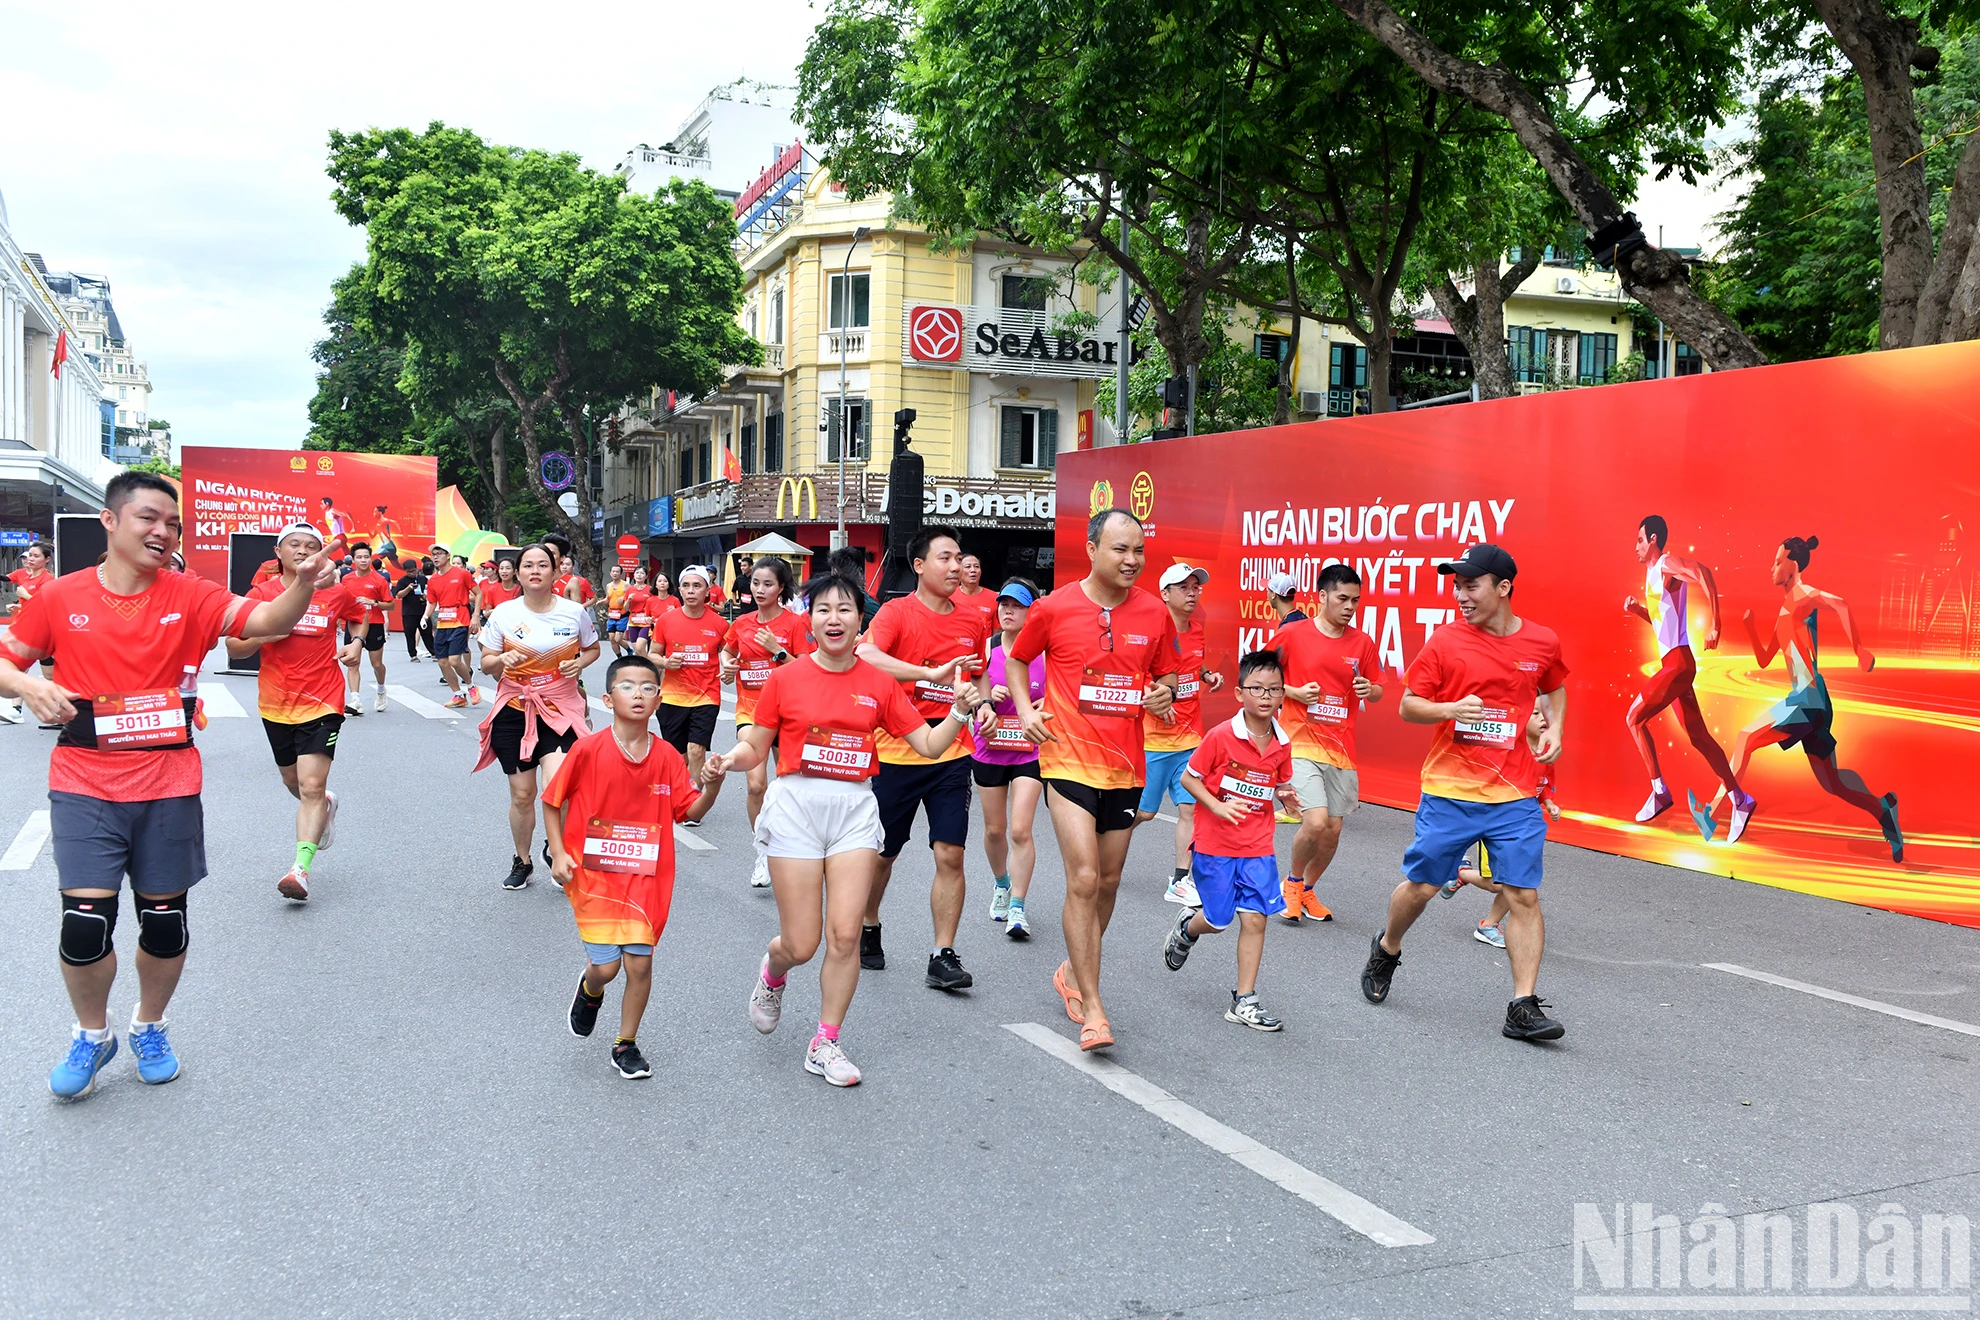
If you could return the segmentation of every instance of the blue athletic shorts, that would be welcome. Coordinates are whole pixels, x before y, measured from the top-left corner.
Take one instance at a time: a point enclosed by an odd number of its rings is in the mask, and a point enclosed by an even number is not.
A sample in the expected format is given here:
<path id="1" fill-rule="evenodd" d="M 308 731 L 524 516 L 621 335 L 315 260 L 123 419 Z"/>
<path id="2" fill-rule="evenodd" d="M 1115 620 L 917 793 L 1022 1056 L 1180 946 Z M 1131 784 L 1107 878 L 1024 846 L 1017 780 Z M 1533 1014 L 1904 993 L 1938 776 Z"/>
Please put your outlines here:
<path id="1" fill-rule="evenodd" d="M 1183 786 L 1183 773 L 1196 748 L 1190 748 L 1169 752 L 1150 753 L 1145 756 L 1147 776 L 1139 804 L 1140 812 L 1152 814 L 1159 811 L 1165 794 L 1179 807 L 1195 805 L 1195 799 L 1191 797 Z"/>
<path id="2" fill-rule="evenodd" d="M 1229 927 L 1238 911 L 1257 912 L 1268 916 L 1284 911 L 1286 906 L 1274 856 L 1233 858 L 1193 852 L 1191 873 L 1201 902 L 1204 919 L 1219 930 Z"/>
<path id="3" fill-rule="evenodd" d="M 603 944 L 583 941 L 589 962 L 595 966 L 604 966 L 620 960 L 622 954 L 642 955 L 651 955 L 654 946 L 649 944 Z"/>
<path id="4" fill-rule="evenodd" d="M 628 626 L 625 618 L 613 619 L 607 619 L 607 634 L 625 632 Z"/>
<path id="5" fill-rule="evenodd" d="M 456 656 L 465 657 L 468 653 L 469 628 L 462 626 L 450 628 L 436 628 L 434 634 L 433 651 L 437 659 Z"/>
<path id="6" fill-rule="evenodd" d="M 1492 880 L 1519 888 L 1540 888 L 1543 875 L 1543 849 L 1546 838 L 1545 816 L 1537 800 L 1529 798 L 1500 803 L 1479 803 L 1423 794 L 1417 809 L 1414 838 L 1401 863 L 1402 874 L 1413 883 L 1442 886 L 1454 877 L 1464 855 L 1474 842 L 1489 846 Z"/>

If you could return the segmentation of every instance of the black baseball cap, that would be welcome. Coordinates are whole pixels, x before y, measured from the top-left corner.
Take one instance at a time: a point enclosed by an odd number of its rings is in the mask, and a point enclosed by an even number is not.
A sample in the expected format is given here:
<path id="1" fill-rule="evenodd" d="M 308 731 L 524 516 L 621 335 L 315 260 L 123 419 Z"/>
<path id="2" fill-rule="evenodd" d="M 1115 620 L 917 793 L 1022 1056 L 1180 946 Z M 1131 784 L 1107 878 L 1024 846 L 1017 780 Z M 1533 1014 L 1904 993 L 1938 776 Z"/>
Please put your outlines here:
<path id="1" fill-rule="evenodd" d="M 1438 565 L 1438 572 L 1474 578 L 1488 575 L 1509 580 L 1516 577 L 1517 567 L 1512 557 L 1500 547 L 1492 544 L 1481 544 L 1470 547 L 1457 561 Z"/>

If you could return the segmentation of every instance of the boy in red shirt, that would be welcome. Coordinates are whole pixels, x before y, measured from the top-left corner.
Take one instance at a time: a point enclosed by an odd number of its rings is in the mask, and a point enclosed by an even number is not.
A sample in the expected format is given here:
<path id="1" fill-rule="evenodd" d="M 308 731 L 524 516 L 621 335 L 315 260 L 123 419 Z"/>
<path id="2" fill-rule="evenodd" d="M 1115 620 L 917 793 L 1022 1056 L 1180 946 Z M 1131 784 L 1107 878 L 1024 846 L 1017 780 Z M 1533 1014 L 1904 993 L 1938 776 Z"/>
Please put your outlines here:
<path id="1" fill-rule="evenodd" d="M 1192 873 L 1203 907 L 1184 911 L 1164 944 L 1164 960 L 1171 971 L 1181 970 L 1197 940 L 1239 921 L 1237 984 L 1225 1019 L 1260 1031 L 1279 1032 L 1283 1022 L 1260 1005 L 1255 987 L 1269 915 L 1286 908 L 1277 875 L 1274 845 L 1275 798 L 1296 813 L 1300 803 L 1293 791 L 1290 737 L 1275 719 L 1284 697 L 1284 679 L 1276 653 L 1268 651 L 1245 655 L 1238 666 L 1239 715 L 1210 729 L 1191 757 L 1183 778 L 1185 789 L 1203 808 L 1194 814 Z"/>
<path id="2" fill-rule="evenodd" d="M 651 991 L 653 946 L 667 923 L 675 875 L 674 823 L 701 820 L 717 800 L 719 779 L 698 791 L 680 754 L 652 733 L 649 722 L 660 701 L 661 673 L 653 661 L 639 655 L 615 659 L 606 674 L 606 700 L 613 716 L 612 726 L 586 736 L 573 745 L 541 798 L 553 874 L 571 903 L 588 960 L 568 1016 L 572 1034 L 587 1038 L 594 1028 L 605 990 L 624 964 L 627 974 L 620 1025 L 610 1056 L 622 1078 L 650 1078 L 652 1070 L 637 1047 L 636 1034 Z"/>

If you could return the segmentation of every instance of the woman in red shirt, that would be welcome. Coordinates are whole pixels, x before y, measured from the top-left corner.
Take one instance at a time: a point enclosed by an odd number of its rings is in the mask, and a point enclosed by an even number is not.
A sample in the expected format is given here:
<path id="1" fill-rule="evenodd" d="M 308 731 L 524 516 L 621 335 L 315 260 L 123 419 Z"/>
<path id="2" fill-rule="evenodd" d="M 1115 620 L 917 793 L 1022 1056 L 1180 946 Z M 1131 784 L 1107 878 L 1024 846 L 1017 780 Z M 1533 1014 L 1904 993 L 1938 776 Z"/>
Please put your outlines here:
<path id="1" fill-rule="evenodd" d="M 625 599 L 627 618 L 626 640 L 634 653 L 644 656 L 649 654 L 653 627 L 656 612 L 653 593 L 649 589 L 647 571 L 643 565 L 634 569 L 632 583 Z"/>
<path id="2" fill-rule="evenodd" d="M 731 624 L 722 643 L 721 682 L 736 684 L 736 720 L 738 732 L 754 723 L 754 712 L 760 692 L 773 671 L 814 649 L 805 619 L 782 605 L 792 595 L 793 581 L 789 565 L 780 558 L 766 557 L 755 565 L 746 583 L 757 608 L 741 615 Z M 746 808 L 752 830 L 756 823 L 768 784 L 768 763 L 749 771 Z M 752 887 L 765 888 L 771 884 L 765 855 L 759 849 L 750 882 Z"/>

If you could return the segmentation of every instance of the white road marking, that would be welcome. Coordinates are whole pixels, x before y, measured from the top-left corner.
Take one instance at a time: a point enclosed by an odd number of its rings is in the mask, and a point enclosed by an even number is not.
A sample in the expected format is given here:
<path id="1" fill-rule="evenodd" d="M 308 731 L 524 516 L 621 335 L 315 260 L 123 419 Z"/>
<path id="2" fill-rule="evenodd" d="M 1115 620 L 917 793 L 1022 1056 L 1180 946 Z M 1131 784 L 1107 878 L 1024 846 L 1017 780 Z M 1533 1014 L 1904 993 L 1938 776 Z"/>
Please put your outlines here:
<path id="1" fill-rule="evenodd" d="M 1344 1188 L 1203 1113 L 1113 1061 L 1083 1053 L 1074 1042 L 1038 1023 L 1005 1024 L 1004 1028 L 1087 1075 L 1172 1126 L 1304 1200 L 1345 1225 L 1387 1248 L 1433 1244 L 1435 1238 Z"/>
<path id="2" fill-rule="evenodd" d="M 1156 812 L 1154 818 L 1173 824 L 1178 822 L 1178 818 L 1161 812 Z"/>
<path id="3" fill-rule="evenodd" d="M 674 835 L 678 845 L 696 851 L 711 851 L 718 850 L 718 846 L 701 837 L 695 830 L 678 823 L 674 826 Z"/>
<path id="4" fill-rule="evenodd" d="M 205 705 L 205 712 L 208 718 L 246 718 L 248 712 L 227 685 L 219 683 L 206 683 L 200 689 L 199 694 Z"/>
<path id="5" fill-rule="evenodd" d="M 428 719 L 443 719 L 452 720 L 465 718 L 469 712 L 464 708 L 448 708 L 415 693 L 403 685 L 390 684 L 386 689 L 389 700 Z"/>
<path id="6" fill-rule="evenodd" d="M 0 856 L 0 871 L 27 870 L 32 866 L 51 833 L 50 812 L 45 809 L 32 812 L 4 854 Z"/>
<path id="7" fill-rule="evenodd" d="M 1964 1294 L 1953 1296 L 1909 1295 L 1896 1296 L 1850 1295 L 1809 1296 L 1781 1295 L 1677 1294 L 1649 1295 L 1638 1293 L 1626 1295 L 1577 1294 L 1573 1299 L 1574 1311 L 1658 1312 L 1969 1313 L 1972 1299 Z"/>
<path id="8" fill-rule="evenodd" d="M 1910 1021 L 1980 1038 L 1980 1026 L 1927 1014 L 1910 1009 L 1731 964 L 1710 963 L 1702 965 L 1708 968 Z"/>

